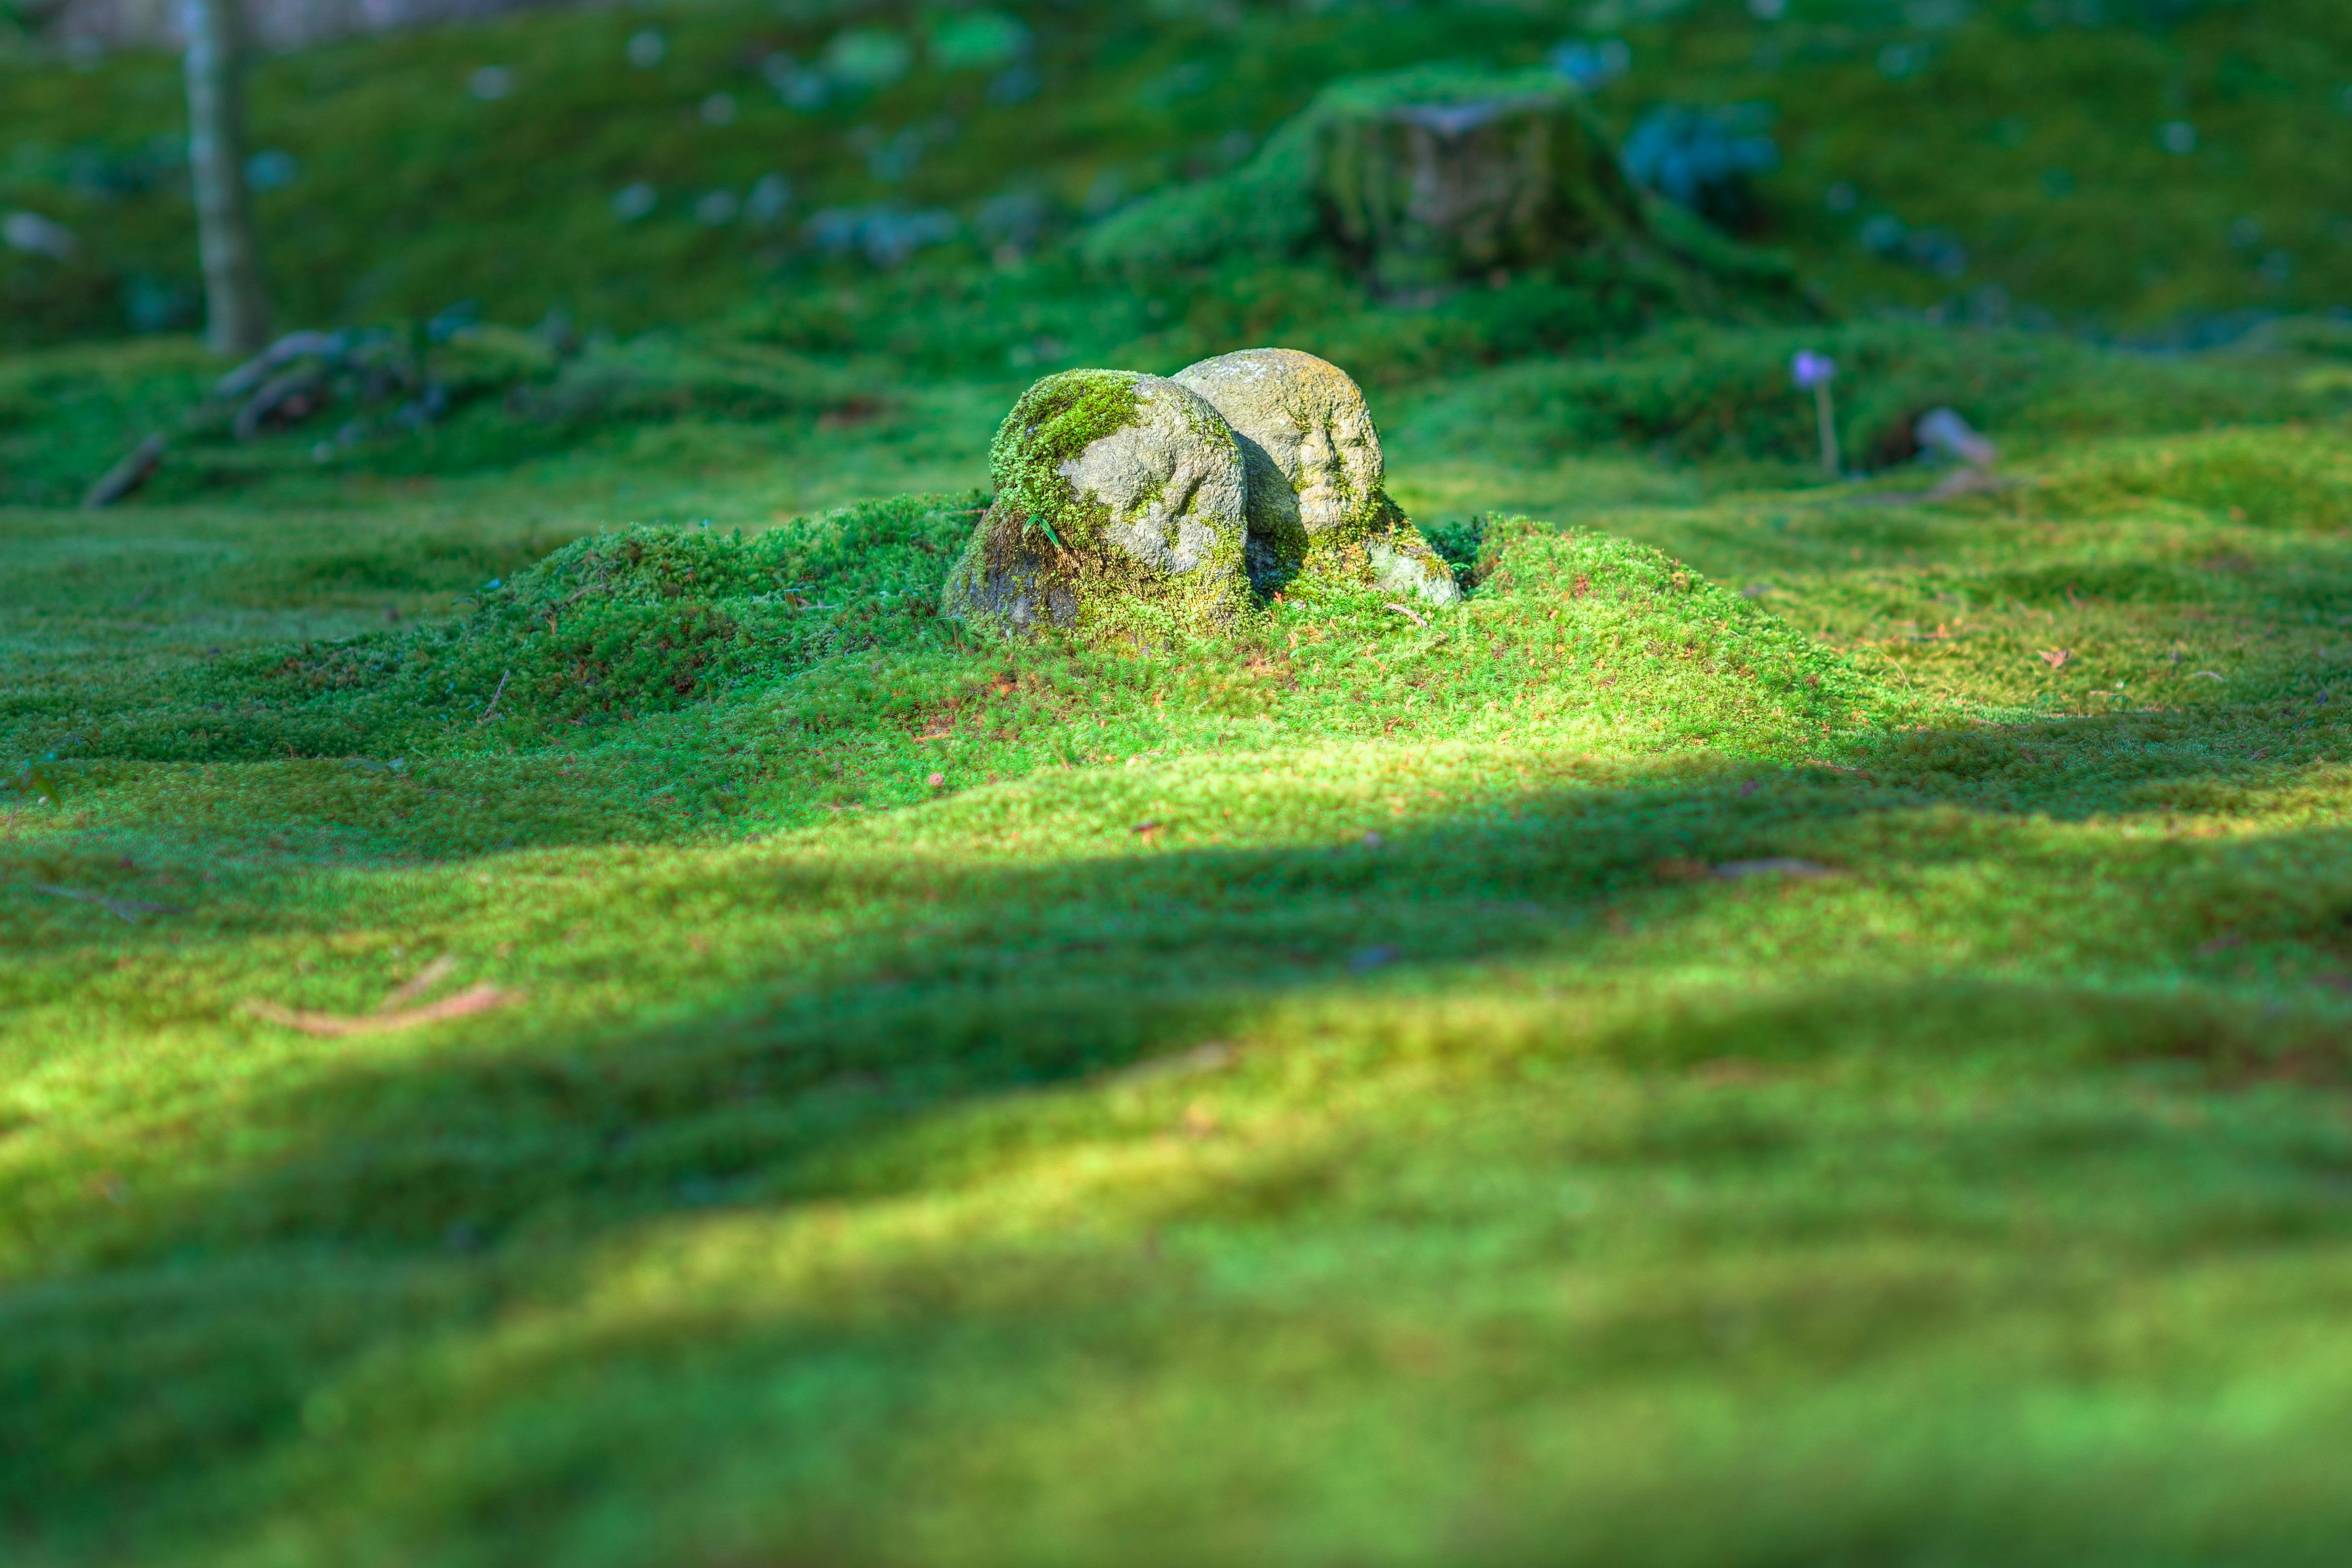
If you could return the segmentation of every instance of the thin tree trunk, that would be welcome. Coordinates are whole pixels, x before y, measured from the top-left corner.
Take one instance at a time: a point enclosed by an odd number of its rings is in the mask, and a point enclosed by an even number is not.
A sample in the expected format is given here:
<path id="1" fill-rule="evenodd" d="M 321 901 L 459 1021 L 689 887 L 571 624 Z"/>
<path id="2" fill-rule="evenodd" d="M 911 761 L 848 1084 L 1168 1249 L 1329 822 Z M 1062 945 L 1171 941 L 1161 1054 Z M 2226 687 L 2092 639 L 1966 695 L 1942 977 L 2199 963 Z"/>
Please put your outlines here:
<path id="1" fill-rule="evenodd" d="M 190 163 L 207 302 L 207 343 L 217 353 L 248 356 L 268 345 L 269 324 L 251 203 L 245 177 L 241 26 L 237 0 L 182 0 L 183 29 L 186 37 L 185 73 L 190 115 Z"/>

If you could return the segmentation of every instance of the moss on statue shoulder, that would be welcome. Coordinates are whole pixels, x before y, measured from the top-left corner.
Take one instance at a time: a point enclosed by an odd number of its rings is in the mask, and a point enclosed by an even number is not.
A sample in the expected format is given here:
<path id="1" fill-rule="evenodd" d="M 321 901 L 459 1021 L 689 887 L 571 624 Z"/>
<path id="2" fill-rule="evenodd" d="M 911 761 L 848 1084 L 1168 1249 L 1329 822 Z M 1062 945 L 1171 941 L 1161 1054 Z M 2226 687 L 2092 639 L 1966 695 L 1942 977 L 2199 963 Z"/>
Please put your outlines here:
<path id="1" fill-rule="evenodd" d="M 1237 437 L 1213 407 L 1191 389 L 1164 379 L 1125 371 L 1079 370 L 1047 376 L 1026 391 L 997 431 L 991 457 L 998 493 L 949 578 L 940 604 L 950 617 L 1024 635 L 1049 626 L 1089 632 L 1123 628 L 1151 641 L 1180 626 L 1200 636 L 1229 626 L 1247 608 L 1245 486 Z"/>
<path id="2" fill-rule="evenodd" d="M 1087 509 L 1062 468 L 1097 441 L 1135 422 L 1138 407 L 1137 384 L 1147 378 L 1135 372 L 1086 369 L 1065 372 L 1041 379 L 1024 394 L 1002 424 L 991 446 L 991 468 L 1000 509 L 1020 515 L 1054 534 L 1055 544 L 1066 548 L 1076 542 L 1068 533 L 1087 521 Z"/>

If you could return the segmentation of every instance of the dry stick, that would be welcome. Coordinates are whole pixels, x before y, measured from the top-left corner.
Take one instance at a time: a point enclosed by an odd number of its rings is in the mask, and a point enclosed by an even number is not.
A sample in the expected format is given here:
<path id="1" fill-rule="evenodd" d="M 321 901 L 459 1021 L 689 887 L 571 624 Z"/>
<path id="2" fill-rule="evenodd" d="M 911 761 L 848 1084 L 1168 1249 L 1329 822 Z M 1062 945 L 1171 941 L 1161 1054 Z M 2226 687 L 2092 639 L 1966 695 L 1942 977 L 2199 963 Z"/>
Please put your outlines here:
<path id="1" fill-rule="evenodd" d="M 1384 607 L 1389 610 L 1405 616 L 1424 628 L 1430 624 L 1421 616 L 1409 607 L 1400 603 L 1389 603 Z"/>
<path id="2" fill-rule="evenodd" d="M 1213 1040 L 1175 1055 L 1138 1063 L 1109 1076 L 1110 1081 L 1124 1086 L 1136 1086 L 1163 1079 L 1181 1078 L 1218 1071 L 1231 1065 L 1236 1056 L 1233 1047 L 1224 1042 Z"/>
<path id="3" fill-rule="evenodd" d="M 490 701 L 478 720 L 478 724 L 488 722 L 496 710 L 510 675 L 510 669 L 502 670 L 501 678 Z"/>
<path id="4" fill-rule="evenodd" d="M 375 1010 L 378 1015 L 391 1013 L 404 1005 L 418 1000 L 456 969 L 457 962 L 453 954 L 444 954 L 429 963 L 414 977 L 390 993 Z"/>
<path id="5" fill-rule="evenodd" d="M 338 1037 L 402 1030 L 430 1023 L 483 1013 L 521 1000 L 520 994 L 502 991 L 493 984 L 478 985 L 431 1005 L 398 1012 L 383 1012 L 354 1016 L 291 1009 L 255 998 L 243 1002 L 244 1010 L 260 1018 L 317 1037 Z"/>
<path id="6" fill-rule="evenodd" d="M 29 884 L 37 892 L 95 904 L 130 923 L 136 923 L 139 914 L 163 914 L 184 912 L 179 907 L 142 901 L 115 900 L 77 889 L 50 884 L 37 882 Z"/>
<path id="7" fill-rule="evenodd" d="M 140 489 L 156 471 L 168 447 L 167 438 L 161 432 L 150 434 L 92 486 L 82 501 L 86 510 L 101 510 Z"/>

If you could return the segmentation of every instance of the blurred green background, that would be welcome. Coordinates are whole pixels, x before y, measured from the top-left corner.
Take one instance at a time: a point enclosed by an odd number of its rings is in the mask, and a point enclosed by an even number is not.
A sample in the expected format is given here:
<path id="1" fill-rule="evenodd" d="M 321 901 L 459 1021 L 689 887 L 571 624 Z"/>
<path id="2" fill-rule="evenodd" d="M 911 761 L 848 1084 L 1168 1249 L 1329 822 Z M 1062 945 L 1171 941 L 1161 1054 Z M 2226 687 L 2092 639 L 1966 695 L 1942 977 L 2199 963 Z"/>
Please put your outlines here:
<path id="1" fill-rule="evenodd" d="M 1239 0 L 1108 0 L 1022 7 L 712 4 L 528 12 L 473 26 L 354 39 L 266 59 L 252 81 L 252 142 L 273 294 L 288 324 L 329 326 L 425 317 L 467 300 L 487 319 L 523 326 L 555 310 L 619 333 L 724 317 L 809 346 L 865 345 L 1001 364 L 1016 346 L 907 320 L 891 302 L 980 288 L 962 273 L 997 251 L 1034 256 L 1067 229 L 1166 183 L 1233 164 L 1331 78 L 1437 58 L 1562 67 L 1591 84 L 1601 113 L 1623 136 L 1664 107 L 1737 110 L 1779 153 L 1755 178 L 1748 237 L 1795 251 L 1822 292 L 1849 310 L 1899 304 L 1959 320 L 2044 321 L 2113 332 L 2199 335 L 2243 312 L 2310 311 L 2343 302 L 2352 278 L 2352 19 L 2325 0 L 1601 0 L 1593 4 L 1247 5 Z M 81 241 L 71 260 L 12 254 L 5 276 L 7 335 L 18 344 L 189 328 L 198 306 L 184 180 L 184 114 L 176 62 L 162 53 L 104 55 L 74 68 L 20 51 L 0 71 L 0 203 L 60 222 Z M 862 282 L 867 270 L 826 249 L 909 257 L 887 288 L 826 310 L 816 284 Z"/>

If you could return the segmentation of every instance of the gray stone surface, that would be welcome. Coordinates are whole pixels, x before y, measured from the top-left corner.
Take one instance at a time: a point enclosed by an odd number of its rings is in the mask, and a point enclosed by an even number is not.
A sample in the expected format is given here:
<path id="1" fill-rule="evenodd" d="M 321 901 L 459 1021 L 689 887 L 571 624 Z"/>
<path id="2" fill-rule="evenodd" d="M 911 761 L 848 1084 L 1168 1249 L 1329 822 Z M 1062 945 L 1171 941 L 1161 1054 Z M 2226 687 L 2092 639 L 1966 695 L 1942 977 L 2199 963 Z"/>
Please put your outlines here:
<path id="1" fill-rule="evenodd" d="M 1246 488 L 1241 448 L 1222 416 L 1199 395 L 1167 379 L 1122 372 L 1078 371 L 1046 378 L 1032 387 L 1007 419 L 991 457 L 999 494 L 949 580 L 943 608 L 950 616 L 1023 634 L 1048 626 L 1078 629 L 1113 621 L 1158 620 L 1200 633 L 1230 625 L 1249 605 L 1249 582 L 1244 569 Z"/>
<path id="2" fill-rule="evenodd" d="M 1137 421 L 1097 439 L 1055 468 L 1082 502 L 1098 504 L 1107 512 L 1101 536 L 1137 562 L 1160 573 L 1179 576 L 1212 565 L 1224 553 L 1237 556 L 1245 523 L 1245 480 L 1242 453 L 1214 408 L 1191 389 L 1157 376 L 1136 381 Z"/>
<path id="3" fill-rule="evenodd" d="M 1177 374 L 1176 384 L 1195 390 L 1217 409 L 1240 439 L 1249 470 L 1249 519 L 1253 532 L 1276 542 L 1297 537 L 1304 549 L 1361 542 L 1379 523 L 1385 509 L 1383 458 L 1378 432 L 1360 389 L 1339 366 L 1297 350 L 1263 348 L 1230 353 L 1198 363 Z"/>
<path id="4" fill-rule="evenodd" d="M 1262 587 L 1278 586 L 1305 573 L 1370 583 L 1433 604 L 1451 604 L 1460 597 L 1454 575 L 1384 492 L 1384 459 L 1378 431 L 1361 390 L 1339 367 L 1302 351 L 1264 347 L 1222 355 L 1185 368 L 1173 380 L 1200 393 L 1230 425 L 1238 439 L 1247 471 L 1250 571 Z"/>

